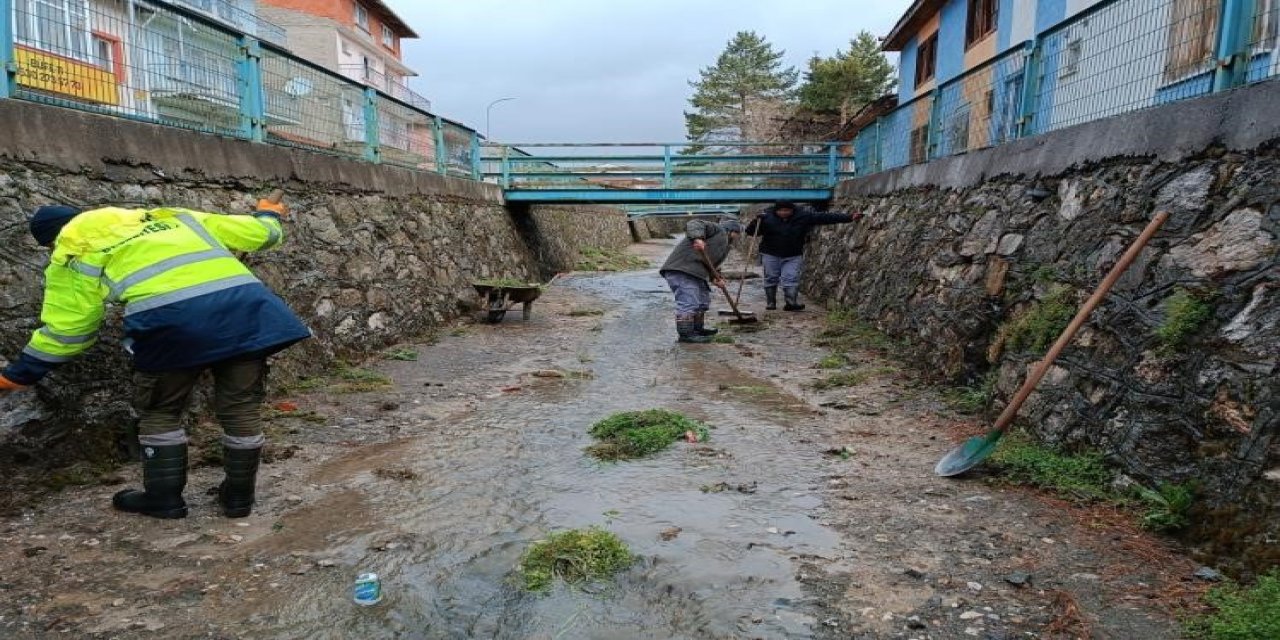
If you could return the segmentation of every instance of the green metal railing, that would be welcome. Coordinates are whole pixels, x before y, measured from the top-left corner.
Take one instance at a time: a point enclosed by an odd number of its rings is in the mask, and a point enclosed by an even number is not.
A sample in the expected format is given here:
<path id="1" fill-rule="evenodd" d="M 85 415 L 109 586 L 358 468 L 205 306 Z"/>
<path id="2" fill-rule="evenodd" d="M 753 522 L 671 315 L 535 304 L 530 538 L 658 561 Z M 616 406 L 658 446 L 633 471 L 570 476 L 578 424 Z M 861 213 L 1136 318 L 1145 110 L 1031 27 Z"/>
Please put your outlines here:
<path id="1" fill-rule="evenodd" d="M 533 143 L 514 145 L 486 144 L 484 175 L 510 190 L 603 189 L 658 190 L 831 189 L 842 179 L 853 175 L 852 158 L 848 156 L 848 142 L 784 143 L 731 142 L 716 144 L 730 153 L 687 152 L 688 143 Z"/>
<path id="2" fill-rule="evenodd" d="M 124 0 L 116 3 L 44 2 L 36 0 L 0 0 L 0 99 L 15 98 L 264 143 L 288 146 L 479 180 L 481 172 L 478 132 L 429 112 L 429 103 L 396 80 L 359 74 L 352 78 L 296 57 L 283 48 L 284 31 L 225 0 Z"/>
<path id="3" fill-rule="evenodd" d="M 625 205 L 621 207 L 631 219 L 654 217 L 710 216 L 730 218 L 740 217 L 743 205 L 692 204 L 688 205 L 679 205 L 666 204 L 662 205 Z"/>
<path id="4" fill-rule="evenodd" d="M 1103 0 L 1036 36 L 906 102 L 861 131 L 855 140 L 859 176 L 961 153 L 1149 107 L 1226 90 L 1280 75 L 1280 49 L 1277 42 L 1280 3 L 1275 0 L 1215 0 L 1197 3 L 1168 0 Z"/>

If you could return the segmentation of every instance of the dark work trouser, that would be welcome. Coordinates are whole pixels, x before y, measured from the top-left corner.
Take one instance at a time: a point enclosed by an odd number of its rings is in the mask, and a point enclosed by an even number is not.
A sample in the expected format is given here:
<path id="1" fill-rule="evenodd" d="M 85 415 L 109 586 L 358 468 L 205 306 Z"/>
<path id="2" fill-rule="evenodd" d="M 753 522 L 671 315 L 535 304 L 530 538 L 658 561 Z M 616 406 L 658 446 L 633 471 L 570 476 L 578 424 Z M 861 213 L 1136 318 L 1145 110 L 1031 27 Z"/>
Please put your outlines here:
<path id="1" fill-rule="evenodd" d="M 224 432 L 223 443 L 229 449 L 260 449 L 263 445 L 261 406 L 265 399 L 265 383 L 268 367 L 266 359 L 262 357 L 241 359 L 233 359 L 198 368 L 163 372 L 138 372 L 135 377 L 135 409 L 139 416 L 138 424 L 139 442 L 143 447 L 186 444 L 187 436 L 181 425 L 183 415 L 189 405 L 192 392 L 201 374 L 210 369 L 214 379 L 214 412 Z"/>

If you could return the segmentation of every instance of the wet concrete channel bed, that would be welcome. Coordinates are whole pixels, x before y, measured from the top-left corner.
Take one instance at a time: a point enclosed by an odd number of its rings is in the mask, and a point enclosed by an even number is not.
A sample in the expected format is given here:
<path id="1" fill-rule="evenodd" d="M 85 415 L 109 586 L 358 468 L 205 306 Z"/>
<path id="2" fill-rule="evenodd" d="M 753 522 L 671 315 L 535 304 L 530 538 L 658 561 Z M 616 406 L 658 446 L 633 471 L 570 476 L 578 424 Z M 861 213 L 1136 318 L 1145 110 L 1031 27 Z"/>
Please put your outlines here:
<path id="1" fill-rule="evenodd" d="M 1189 563 L 1130 529 L 1090 527 L 1047 499 L 970 478 L 960 481 L 933 478 L 932 464 L 954 441 L 958 419 L 900 365 L 870 351 L 856 356 L 879 373 L 855 387 L 814 391 L 822 350 L 811 345 L 822 313 L 768 314 L 763 332 L 737 334 L 732 345 L 676 345 L 671 327 L 669 294 L 654 270 L 612 274 L 577 274 L 557 280 L 526 323 L 514 315 L 501 325 L 469 325 L 435 344 L 417 346 L 418 360 L 378 364 L 394 388 L 354 395 L 312 391 L 291 397 L 311 418 L 276 417 L 273 425 L 294 454 L 263 469 L 257 512 L 243 523 L 221 519 L 204 493 L 220 476 L 214 468 L 197 469 L 187 490 L 193 517 L 175 522 L 144 521 L 109 511 L 109 486 L 67 490 L 1 526 L 0 636 L 137 638 L 935 638 L 1096 637 L 1133 638 L 1177 637 L 1177 625 L 1161 596 L 1185 585 L 1167 584 L 1165 568 Z M 527 595 L 514 586 L 513 569 L 526 545 L 555 529 L 598 525 L 618 534 L 641 559 L 613 583 Z M 620 463 L 599 463 L 583 453 L 590 424 L 614 412 L 651 408 L 677 410 L 713 426 L 710 442 L 676 446 L 652 458 Z M 377 607 L 359 608 L 349 600 L 351 581 L 362 570 L 381 573 L 388 599 Z M 655 261 L 671 246 L 656 240 L 635 249 Z M 564 378 L 533 376 L 546 369 L 585 373 Z M 759 282 L 747 282 L 746 300 L 760 299 Z M 823 453 L 847 446 L 843 457 Z"/>

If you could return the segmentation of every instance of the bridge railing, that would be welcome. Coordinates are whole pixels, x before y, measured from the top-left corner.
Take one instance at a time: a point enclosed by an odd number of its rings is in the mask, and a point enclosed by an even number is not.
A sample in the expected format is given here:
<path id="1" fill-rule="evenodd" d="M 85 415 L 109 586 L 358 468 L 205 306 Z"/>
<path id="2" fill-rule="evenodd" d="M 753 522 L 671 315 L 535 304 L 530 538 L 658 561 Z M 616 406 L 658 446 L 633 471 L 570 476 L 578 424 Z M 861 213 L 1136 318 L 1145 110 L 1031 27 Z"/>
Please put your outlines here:
<path id="1" fill-rule="evenodd" d="M 664 204 L 660 205 L 625 205 L 621 207 L 630 218 L 696 216 L 740 217 L 743 206 L 734 204 L 693 204 L 685 205 Z"/>
<path id="2" fill-rule="evenodd" d="M 687 143 L 535 143 L 511 145 L 485 144 L 485 177 L 500 184 L 507 190 L 663 190 L 831 189 L 841 180 L 855 175 L 850 143 L 843 142 L 786 143 L 728 142 L 716 143 L 714 151 L 692 151 Z"/>

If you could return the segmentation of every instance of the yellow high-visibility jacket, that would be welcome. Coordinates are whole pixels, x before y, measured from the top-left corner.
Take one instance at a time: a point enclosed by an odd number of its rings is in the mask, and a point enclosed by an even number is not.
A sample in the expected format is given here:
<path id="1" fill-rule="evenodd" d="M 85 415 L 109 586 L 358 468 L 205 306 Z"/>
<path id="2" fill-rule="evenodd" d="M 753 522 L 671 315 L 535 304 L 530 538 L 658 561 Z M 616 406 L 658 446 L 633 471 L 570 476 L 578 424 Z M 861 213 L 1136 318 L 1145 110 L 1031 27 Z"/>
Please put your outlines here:
<path id="1" fill-rule="evenodd" d="M 72 219 L 59 233 L 47 268 L 41 327 L 35 332 L 19 359 L 3 375 L 20 384 L 33 384 L 53 368 L 76 357 L 94 344 L 104 313 L 104 303 L 123 303 L 127 342 L 139 370 L 160 371 L 198 367 L 241 355 L 270 353 L 311 335 L 281 300 L 271 292 L 230 252 L 264 250 L 278 245 L 284 236 L 280 220 L 274 213 L 262 212 L 252 216 L 215 214 L 175 208 L 143 209 L 103 208 L 84 212 Z"/>

